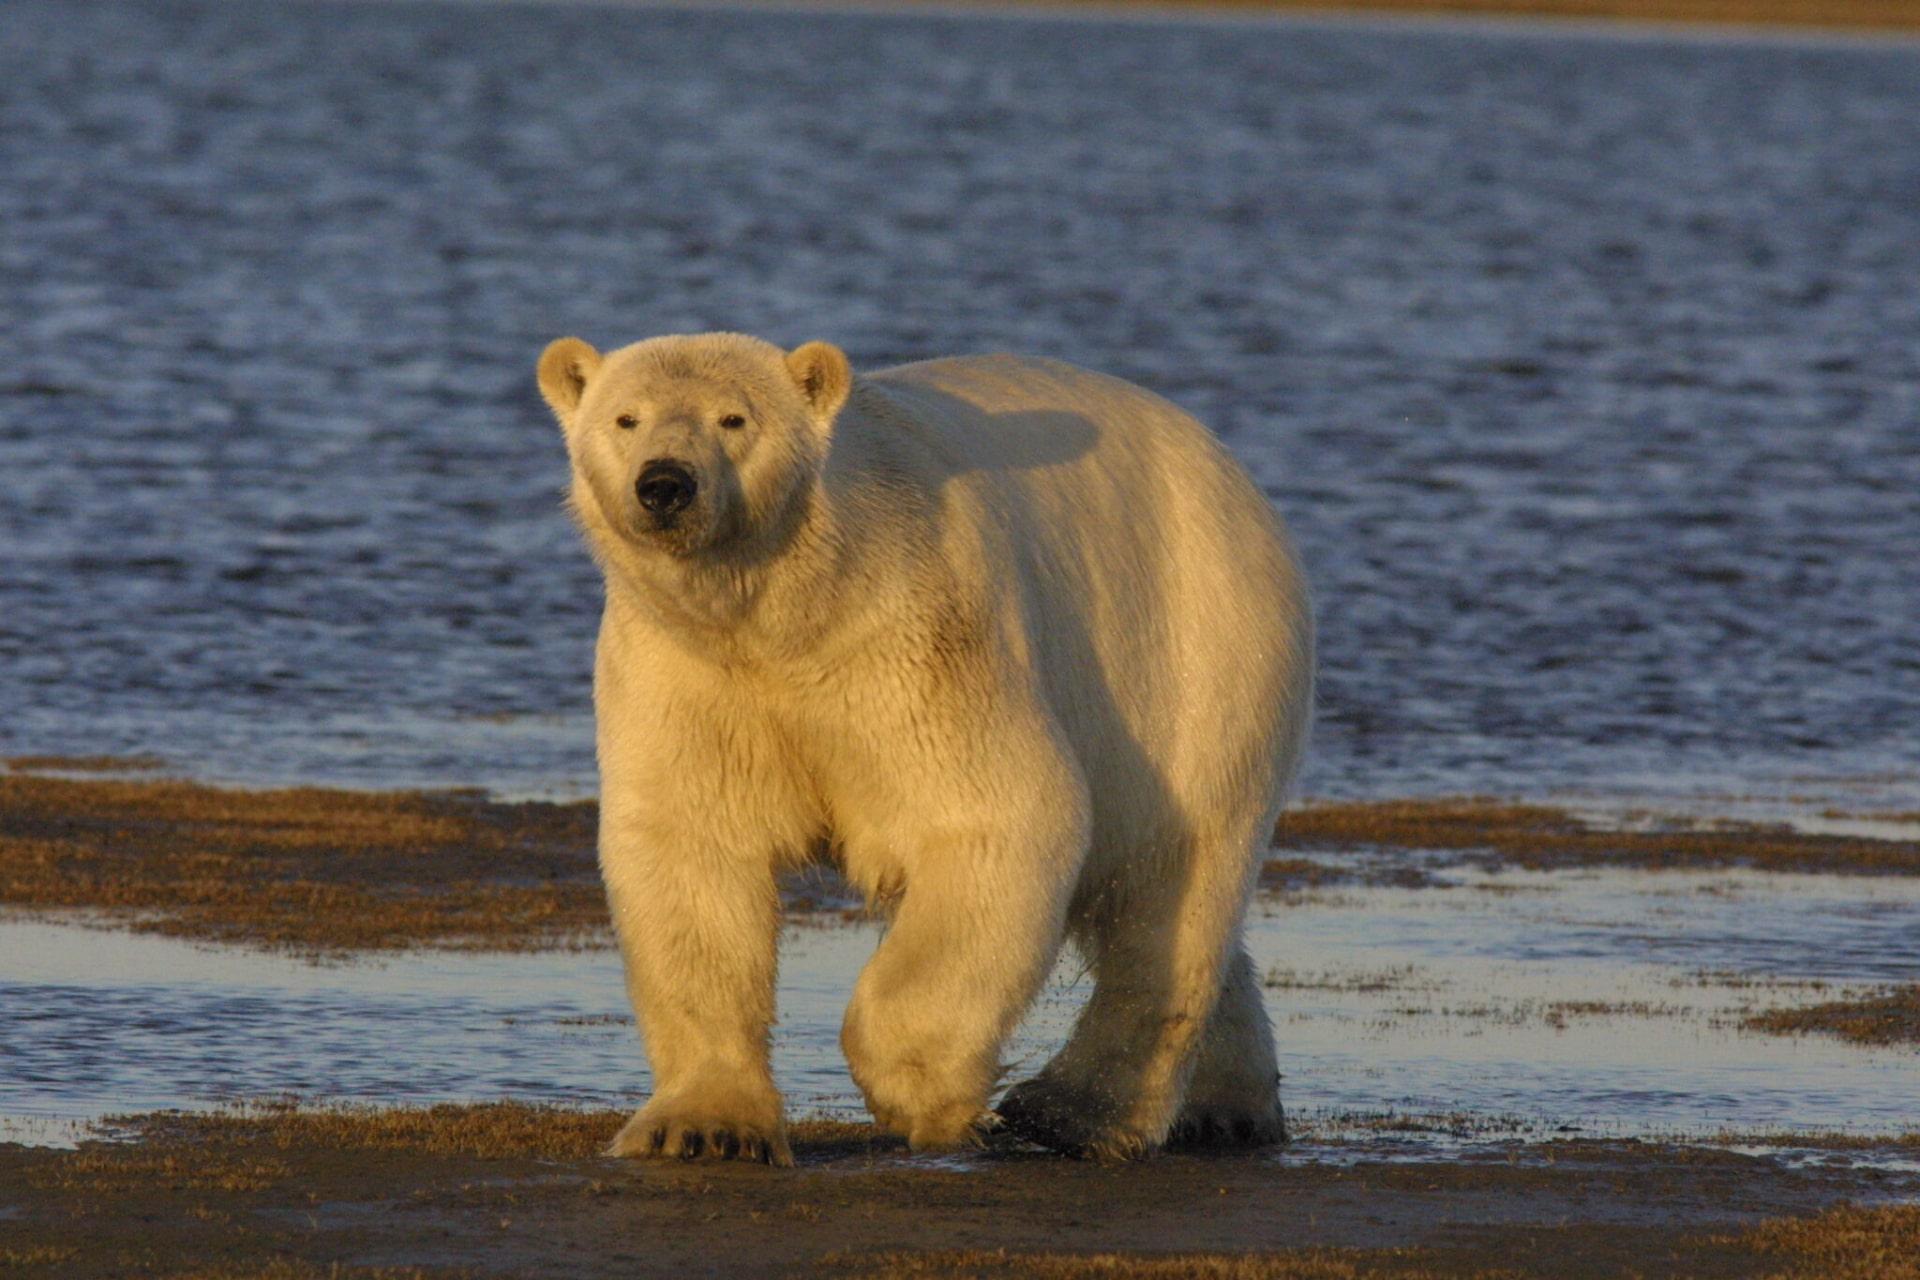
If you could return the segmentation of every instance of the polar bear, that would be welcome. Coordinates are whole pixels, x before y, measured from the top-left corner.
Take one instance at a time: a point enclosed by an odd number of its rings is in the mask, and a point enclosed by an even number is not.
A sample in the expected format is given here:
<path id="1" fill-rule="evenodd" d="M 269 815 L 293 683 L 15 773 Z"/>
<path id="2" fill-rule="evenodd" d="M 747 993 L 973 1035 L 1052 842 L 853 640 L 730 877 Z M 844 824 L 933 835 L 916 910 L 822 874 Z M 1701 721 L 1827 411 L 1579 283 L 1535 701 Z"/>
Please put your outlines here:
<path id="1" fill-rule="evenodd" d="M 1125 382 L 1058 362 L 1001 355 L 933 360 L 856 376 L 839 348 L 813 341 L 790 352 L 741 334 L 658 337 L 603 354 L 577 338 L 556 339 L 538 359 L 537 384 L 562 427 L 573 470 L 569 504 L 606 578 L 593 688 L 601 778 L 600 862 L 656 1089 L 611 1145 L 612 1155 L 737 1158 L 791 1164 L 782 1104 L 768 1066 L 780 914 L 776 874 L 814 859 L 828 859 L 890 922 L 844 1013 L 842 1048 L 875 1119 L 918 1151 L 970 1144 L 995 1127 L 1067 1153 L 1125 1159 L 1175 1139 L 1261 1143 L 1284 1136 L 1271 1031 L 1240 931 L 1259 862 L 1304 745 L 1313 685 L 1313 626 L 1303 574 L 1272 506 L 1204 427 L 1166 401 Z M 1070 939 L 1087 960 L 1095 986 L 1062 1051 L 990 1110 L 1005 1041 Z"/>

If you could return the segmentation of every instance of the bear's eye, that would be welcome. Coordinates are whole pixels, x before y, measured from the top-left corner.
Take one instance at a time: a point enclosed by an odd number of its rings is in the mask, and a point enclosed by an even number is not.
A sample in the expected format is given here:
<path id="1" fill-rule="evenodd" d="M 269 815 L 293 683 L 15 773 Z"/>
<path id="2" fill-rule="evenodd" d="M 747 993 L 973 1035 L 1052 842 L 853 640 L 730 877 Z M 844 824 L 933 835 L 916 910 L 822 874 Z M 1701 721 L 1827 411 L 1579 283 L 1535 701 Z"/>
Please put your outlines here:
<path id="1" fill-rule="evenodd" d="M 746 420 L 743 415 L 736 413 L 729 413 L 719 418 L 719 426 L 728 429 L 738 429 L 744 427 Z"/>
<path id="2" fill-rule="evenodd" d="M 616 418 L 616 425 L 623 430 L 632 430 L 636 428 L 638 424 L 637 418 L 629 414 L 623 414 Z"/>

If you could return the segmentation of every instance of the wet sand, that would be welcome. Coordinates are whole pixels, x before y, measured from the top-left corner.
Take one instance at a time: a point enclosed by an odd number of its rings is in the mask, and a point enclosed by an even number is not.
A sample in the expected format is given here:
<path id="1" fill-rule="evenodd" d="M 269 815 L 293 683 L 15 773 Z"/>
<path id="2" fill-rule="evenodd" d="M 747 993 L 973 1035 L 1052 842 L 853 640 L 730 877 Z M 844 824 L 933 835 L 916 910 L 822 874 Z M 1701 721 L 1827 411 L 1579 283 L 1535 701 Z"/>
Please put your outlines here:
<path id="1" fill-rule="evenodd" d="M 623 1116 L 500 1105 L 397 1112 L 272 1111 L 199 1117 L 157 1116 L 123 1122 L 130 1142 L 87 1144 L 72 1152 L 0 1146 L 0 1257 L 14 1274 L 77 1277 L 138 1275 L 972 1275 L 1284 1277 L 1550 1275 L 1897 1277 L 1920 1275 L 1920 1175 L 1856 1165 L 1859 1147 L 1837 1147 L 1812 1161 L 1663 1144 L 1566 1142 L 1525 1149 L 1493 1145 L 1448 1165 L 1398 1163 L 1360 1147 L 1309 1144 L 1263 1158 L 1169 1155 L 1128 1167 L 1074 1162 L 1009 1147 L 946 1160 L 907 1157 L 863 1127 L 829 1122 L 795 1127 L 796 1171 L 709 1163 L 611 1161 L 595 1154 Z"/>

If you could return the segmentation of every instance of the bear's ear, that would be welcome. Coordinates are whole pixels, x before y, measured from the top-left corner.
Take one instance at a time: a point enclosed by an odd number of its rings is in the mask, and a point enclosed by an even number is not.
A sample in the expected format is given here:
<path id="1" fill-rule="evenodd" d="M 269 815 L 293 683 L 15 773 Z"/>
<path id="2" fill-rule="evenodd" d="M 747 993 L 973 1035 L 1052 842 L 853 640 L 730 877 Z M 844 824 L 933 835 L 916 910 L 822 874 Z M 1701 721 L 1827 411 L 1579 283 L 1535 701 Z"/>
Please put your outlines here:
<path id="1" fill-rule="evenodd" d="M 537 364 L 537 381 L 543 397 L 557 416 L 563 418 L 579 405 L 587 380 L 601 363 L 600 353 L 589 344 L 575 337 L 563 337 L 552 342 L 544 350 Z"/>
<path id="2" fill-rule="evenodd" d="M 853 376 L 847 357 L 840 349 L 828 343 L 815 341 L 797 348 L 786 356 L 786 365 L 799 390 L 819 421 L 829 424 L 844 404 L 851 390 Z"/>

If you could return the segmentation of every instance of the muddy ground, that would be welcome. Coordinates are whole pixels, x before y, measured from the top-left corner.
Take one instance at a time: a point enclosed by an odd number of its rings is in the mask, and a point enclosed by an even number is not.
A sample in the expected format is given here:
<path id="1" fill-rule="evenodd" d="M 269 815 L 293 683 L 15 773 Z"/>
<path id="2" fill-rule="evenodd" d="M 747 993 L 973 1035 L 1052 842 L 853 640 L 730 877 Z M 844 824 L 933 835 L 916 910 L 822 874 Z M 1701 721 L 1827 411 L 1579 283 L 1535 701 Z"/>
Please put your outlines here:
<path id="1" fill-rule="evenodd" d="M 1105 1166 L 1009 1148 L 948 1160 L 912 1158 L 860 1126 L 825 1122 L 797 1126 L 795 1171 L 729 1164 L 614 1161 L 594 1154 L 623 1117 L 504 1105 L 387 1112 L 276 1111 L 127 1121 L 129 1141 L 90 1143 L 72 1151 L 0 1146 L 0 1268 L 26 1277 L 439 1275 L 596 1277 L 761 1275 L 1354 1276 L 1920 1276 L 1920 1174 L 1869 1167 L 1861 1158 L 1920 1151 L 1920 1139 L 1843 1143 L 1816 1155 L 1643 1143 L 1561 1142 L 1526 1148 L 1493 1144 L 1447 1164 L 1395 1162 L 1386 1148 L 1306 1142 L 1269 1156 L 1165 1155 L 1138 1165 Z"/>

